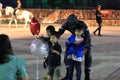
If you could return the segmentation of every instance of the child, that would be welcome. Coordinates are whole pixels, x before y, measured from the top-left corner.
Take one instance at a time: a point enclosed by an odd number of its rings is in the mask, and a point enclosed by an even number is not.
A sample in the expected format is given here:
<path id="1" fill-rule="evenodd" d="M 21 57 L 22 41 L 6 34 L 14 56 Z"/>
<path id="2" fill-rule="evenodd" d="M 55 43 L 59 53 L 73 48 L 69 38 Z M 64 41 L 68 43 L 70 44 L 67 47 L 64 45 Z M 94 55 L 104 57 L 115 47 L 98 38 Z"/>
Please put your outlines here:
<path id="1" fill-rule="evenodd" d="M 77 24 L 75 28 L 75 34 L 71 35 L 68 39 L 68 41 L 66 43 L 67 50 L 67 54 L 68 64 L 67 62 L 68 66 L 68 72 L 69 72 L 68 76 L 68 80 L 73 80 L 72 77 L 73 79 L 74 66 L 76 69 L 76 80 L 81 80 L 81 70 L 82 72 L 81 68 L 81 64 L 84 50 L 85 50 L 84 43 L 83 32 L 84 34 L 84 28 L 80 27 L 82 25 Z"/>
<path id="2" fill-rule="evenodd" d="M 53 80 L 53 77 L 55 73 L 56 79 L 54 80 L 59 80 L 60 74 L 60 70 L 61 60 L 61 56 L 60 55 L 62 51 L 60 44 L 58 43 L 58 39 L 56 35 L 57 34 L 52 34 L 50 37 L 50 49 L 49 54 L 47 58 L 48 68 L 48 72 L 49 80 Z"/>
<path id="3" fill-rule="evenodd" d="M 48 25 L 50 26 L 47 26 L 46 31 L 47 37 L 44 37 L 43 35 L 38 38 L 45 40 L 44 41 L 48 42 L 51 35 L 52 34 L 56 32 L 55 29 L 56 28 L 52 25 Z"/>
<path id="4" fill-rule="evenodd" d="M 48 27 L 47 25 L 46 31 L 47 37 L 41 36 L 38 38 L 40 39 L 47 43 L 49 46 L 50 44 L 49 45 L 50 41 L 50 36 L 54 33 L 56 33 L 55 28 L 53 25 L 49 25 Z M 46 61 L 46 55 L 44 58 L 43 65 L 46 70 L 47 66 L 47 61 L 46 63 L 47 59 Z"/>

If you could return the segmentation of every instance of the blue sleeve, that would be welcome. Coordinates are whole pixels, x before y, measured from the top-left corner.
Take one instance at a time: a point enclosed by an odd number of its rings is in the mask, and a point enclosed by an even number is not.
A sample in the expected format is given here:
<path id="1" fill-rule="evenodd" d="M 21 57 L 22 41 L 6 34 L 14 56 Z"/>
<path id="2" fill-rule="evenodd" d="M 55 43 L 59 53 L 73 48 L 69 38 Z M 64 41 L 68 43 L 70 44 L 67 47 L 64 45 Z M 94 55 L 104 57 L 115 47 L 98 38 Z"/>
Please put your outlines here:
<path id="1" fill-rule="evenodd" d="M 75 35 L 71 35 L 68 39 L 69 43 L 67 42 L 65 43 L 66 47 L 67 47 L 74 44 L 75 40 Z"/>
<path id="2" fill-rule="evenodd" d="M 76 44 L 80 51 L 84 51 L 85 49 L 85 42 L 83 42 L 79 44 Z"/>
<path id="3" fill-rule="evenodd" d="M 74 43 L 75 41 L 75 35 L 71 35 L 68 40 L 69 40 L 70 43 Z"/>

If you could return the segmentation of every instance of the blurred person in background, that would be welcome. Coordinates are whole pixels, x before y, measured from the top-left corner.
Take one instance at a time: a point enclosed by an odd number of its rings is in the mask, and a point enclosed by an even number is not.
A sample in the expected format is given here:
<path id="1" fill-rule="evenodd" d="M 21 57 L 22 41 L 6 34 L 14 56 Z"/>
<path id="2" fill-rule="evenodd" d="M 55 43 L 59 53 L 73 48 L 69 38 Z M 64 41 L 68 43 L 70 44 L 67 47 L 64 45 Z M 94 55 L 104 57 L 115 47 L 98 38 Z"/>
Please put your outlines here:
<path id="1" fill-rule="evenodd" d="M 25 60 L 15 55 L 13 52 L 11 44 L 9 37 L 5 34 L 0 34 L 0 80 L 28 80 L 28 74 L 26 70 L 26 64 Z"/>
<path id="2" fill-rule="evenodd" d="M 98 36 L 102 36 L 101 33 L 102 21 L 102 16 L 103 18 L 101 11 L 101 5 L 97 5 L 97 9 L 95 15 L 96 13 L 96 21 L 98 25 L 98 27 L 93 33 L 95 36 L 96 34 L 97 30 L 98 32 Z"/>

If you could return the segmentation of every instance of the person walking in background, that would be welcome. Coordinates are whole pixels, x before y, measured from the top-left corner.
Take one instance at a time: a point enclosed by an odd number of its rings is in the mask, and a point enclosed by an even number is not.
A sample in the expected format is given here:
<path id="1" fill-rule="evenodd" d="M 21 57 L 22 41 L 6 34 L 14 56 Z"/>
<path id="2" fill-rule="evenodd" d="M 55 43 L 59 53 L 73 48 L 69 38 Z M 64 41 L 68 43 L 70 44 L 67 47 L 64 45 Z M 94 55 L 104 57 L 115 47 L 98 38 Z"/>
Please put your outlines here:
<path id="1" fill-rule="evenodd" d="M 74 66 L 76 70 L 76 80 L 81 80 L 81 75 L 82 71 L 81 66 L 83 56 L 85 49 L 84 44 L 85 46 L 84 41 L 84 36 L 83 38 L 84 28 L 79 26 L 81 26 L 79 23 L 77 26 L 76 24 L 75 30 L 75 34 L 73 34 L 69 37 L 67 43 L 66 41 L 67 53 L 66 51 L 67 55 L 68 62 L 67 60 L 68 68 L 68 73 L 69 71 L 68 76 L 68 80 L 73 80 Z"/>
<path id="2" fill-rule="evenodd" d="M 72 14 L 67 17 L 67 21 L 60 27 L 58 31 L 58 35 L 57 36 L 59 37 L 67 30 L 73 34 L 75 34 L 75 31 L 74 30 L 76 25 L 78 24 L 82 25 L 79 27 L 83 27 L 85 31 L 84 30 L 83 36 L 84 34 L 85 47 L 87 50 L 85 56 L 85 69 L 84 67 L 85 71 L 85 80 L 90 80 L 90 75 L 92 63 L 91 47 L 91 38 L 89 30 L 87 26 L 84 22 L 77 19 L 77 18 L 78 17 L 73 14 Z M 66 48 L 64 59 L 65 64 L 67 65 L 67 61 L 66 54 L 67 49 Z M 68 71 L 66 71 L 66 76 L 61 80 L 68 80 Z M 68 68 L 65 69 L 68 70 Z"/>
<path id="3" fill-rule="evenodd" d="M 98 27 L 93 33 L 95 36 L 97 31 L 98 31 L 98 36 L 102 36 L 101 33 L 102 21 L 102 16 L 101 9 L 101 5 L 97 5 L 97 9 L 95 15 L 96 13 L 96 21 L 98 25 Z"/>
<path id="4" fill-rule="evenodd" d="M 19 57 L 14 54 L 13 53 L 11 44 L 10 40 L 8 36 L 4 34 L 0 34 L 0 80 L 28 80 L 28 75 L 26 69 L 26 64 L 25 60 Z"/>

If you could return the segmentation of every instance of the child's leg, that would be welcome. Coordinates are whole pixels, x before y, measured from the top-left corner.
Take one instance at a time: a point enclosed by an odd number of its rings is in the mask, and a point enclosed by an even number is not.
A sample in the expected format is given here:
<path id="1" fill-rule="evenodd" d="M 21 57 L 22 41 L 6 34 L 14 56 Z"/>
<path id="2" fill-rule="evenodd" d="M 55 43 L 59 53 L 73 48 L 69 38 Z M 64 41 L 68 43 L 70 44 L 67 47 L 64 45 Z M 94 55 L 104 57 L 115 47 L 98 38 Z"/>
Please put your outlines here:
<path id="1" fill-rule="evenodd" d="M 49 80 L 53 80 L 53 76 L 50 76 L 49 74 L 48 79 Z"/>
<path id="2" fill-rule="evenodd" d="M 48 69 L 48 80 L 53 80 L 54 68 L 49 66 Z"/>
<path id="3" fill-rule="evenodd" d="M 61 73 L 60 72 L 60 66 L 55 68 L 55 73 L 56 79 L 54 80 L 60 80 Z"/>
<path id="4" fill-rule="evenodd" d="M 74 71 L 74 60 L 70 59 L 68 61 L 68 73 L 69 71 L 68 75 L 68 79 L 71 80 L 72 80 Z"/>
<path id="5" fill-rule="evenodd" d="M 81 72 L 82 74 L 81 67 L 81 62 L 77 61 L 75 61 L 76 74 L 76 80 L 81 80 Z"/>

